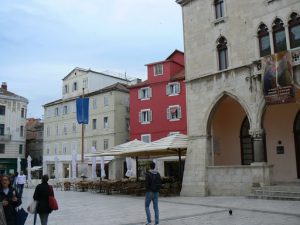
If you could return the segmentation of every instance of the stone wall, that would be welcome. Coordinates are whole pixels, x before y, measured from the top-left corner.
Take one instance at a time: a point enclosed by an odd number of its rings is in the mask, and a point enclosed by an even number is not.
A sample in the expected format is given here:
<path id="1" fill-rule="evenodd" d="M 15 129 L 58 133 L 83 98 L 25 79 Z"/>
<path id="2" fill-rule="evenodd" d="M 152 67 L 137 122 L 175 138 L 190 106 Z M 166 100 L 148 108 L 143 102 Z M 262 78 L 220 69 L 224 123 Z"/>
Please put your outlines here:
<path id="1" fill-rule="evenodd" d="M 231 195 L 243 196 L 251 193 L 252 187 L 255 186 L 263 186 L 270 185 L 271 181 L 272 171 L 272 166 L 258 165 L 252 165 L 250 166 L 211 166 L 207 167 L 208 173 L 208 195 L 218 196 L 222 195 L 226 196 Z"/>

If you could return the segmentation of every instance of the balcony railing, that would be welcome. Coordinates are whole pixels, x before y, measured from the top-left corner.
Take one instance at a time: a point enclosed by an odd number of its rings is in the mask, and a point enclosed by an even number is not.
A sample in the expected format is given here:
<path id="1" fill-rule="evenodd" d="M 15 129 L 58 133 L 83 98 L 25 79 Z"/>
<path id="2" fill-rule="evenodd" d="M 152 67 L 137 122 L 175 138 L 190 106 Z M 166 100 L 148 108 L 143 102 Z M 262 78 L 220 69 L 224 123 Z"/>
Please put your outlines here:
<path id="1" fill-rule="evenodd" d="M 11 139 L 11 134 L 3 134 L 5 135 L 0 135 L 0 141 L 10 141 Z"/>

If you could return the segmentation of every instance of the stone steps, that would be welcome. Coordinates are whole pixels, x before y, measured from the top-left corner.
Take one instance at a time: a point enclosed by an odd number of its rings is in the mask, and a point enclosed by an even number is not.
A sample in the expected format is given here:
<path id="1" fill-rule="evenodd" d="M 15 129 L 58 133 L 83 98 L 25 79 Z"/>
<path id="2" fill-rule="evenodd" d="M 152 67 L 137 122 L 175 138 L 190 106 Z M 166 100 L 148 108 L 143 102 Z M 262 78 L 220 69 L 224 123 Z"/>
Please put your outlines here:
<path id="1" fill-rule="evenodd" d="M 279 200 L 283 200 L 300 201 L 300 182 L 295 182 L 297 183 L 291 183 L 275 185 L 262 187 L 253 188 L 252 190 L 252 194 L 248 196 L 247 197 L 251 199 L 260 199 Z"/>

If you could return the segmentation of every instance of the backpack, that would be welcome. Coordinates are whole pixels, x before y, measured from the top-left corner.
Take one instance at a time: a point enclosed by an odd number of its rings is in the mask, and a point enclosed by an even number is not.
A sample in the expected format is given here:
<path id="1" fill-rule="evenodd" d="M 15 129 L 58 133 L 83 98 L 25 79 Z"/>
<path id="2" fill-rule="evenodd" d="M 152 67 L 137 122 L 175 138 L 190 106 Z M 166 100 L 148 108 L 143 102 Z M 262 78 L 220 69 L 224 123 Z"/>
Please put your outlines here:
<path id="1" fill-rule="evenodd" d="M 153 174 L 154 173 L 150 173 L 151 179 L 151 183 L 150 188 L 152 192 L 158 192 L 160 189 L 162 185 L 161 178 L 159 173 Z"/>

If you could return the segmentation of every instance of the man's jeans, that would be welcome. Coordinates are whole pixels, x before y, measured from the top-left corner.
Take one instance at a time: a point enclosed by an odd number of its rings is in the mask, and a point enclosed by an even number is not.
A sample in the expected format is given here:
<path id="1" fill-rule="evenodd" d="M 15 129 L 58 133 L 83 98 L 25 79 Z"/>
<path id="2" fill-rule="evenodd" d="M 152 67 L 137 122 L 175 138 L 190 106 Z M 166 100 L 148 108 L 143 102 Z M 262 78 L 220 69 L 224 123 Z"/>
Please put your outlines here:
<path id="1" fill-rule="evenodd" d="M 155 224 L 159 224 L 159 217 L 158 200 L 159 192 L 146 192 L 145 203 L 145 209 L 147 217 L 147 222 L 150 223 L 151 223 L 151 215 L 149 207 L 152 200 L 153 202 L 153 207 L 155 215 Z"/>
<path id="2" fill-rule="evenodd" d="M 23 192 L 24 184 L 17 184 L 17 190 L 19 194 L 20 197 L 22 197 Z"/>

